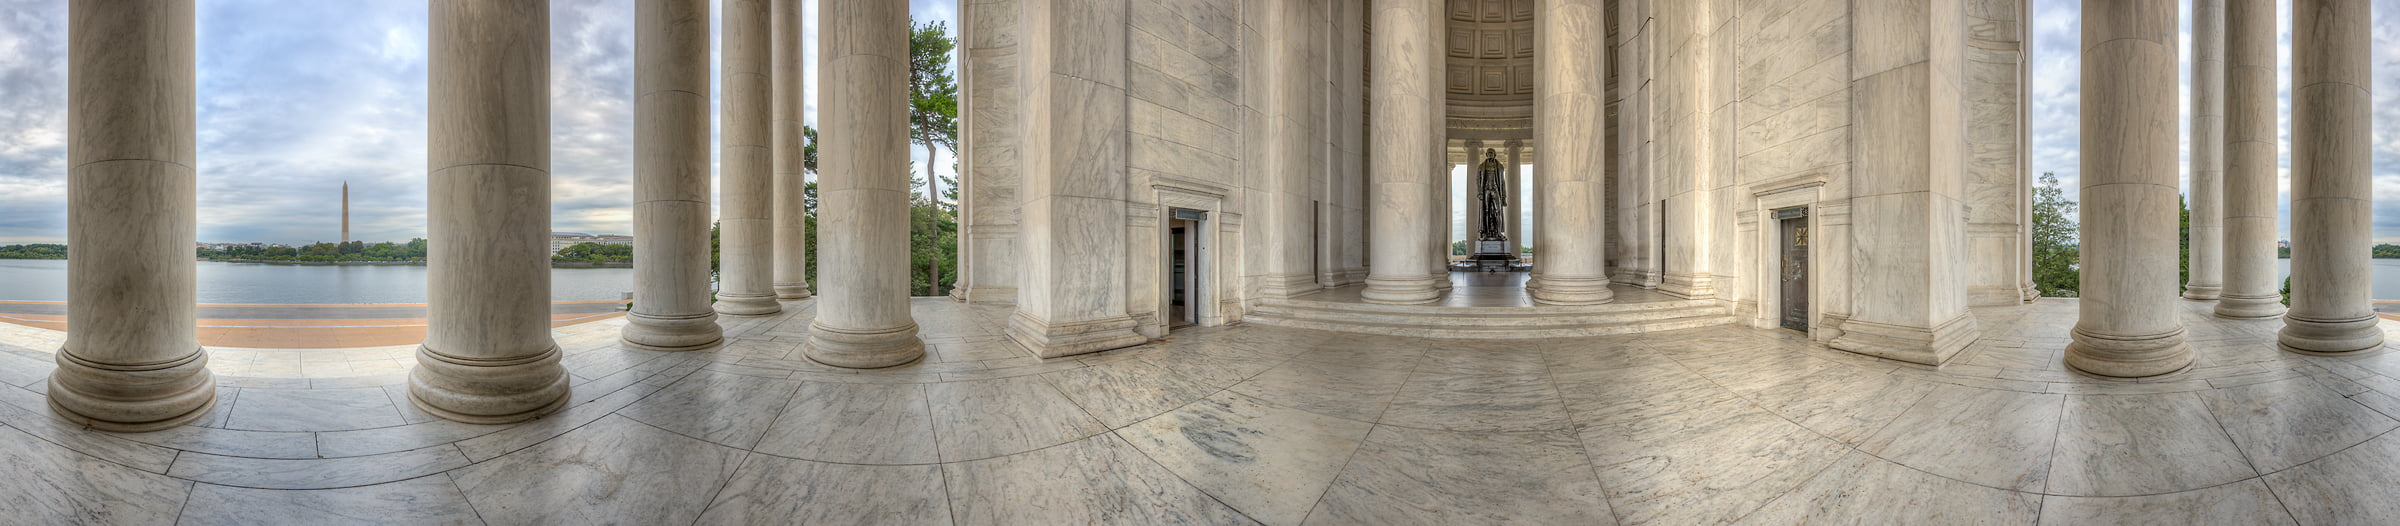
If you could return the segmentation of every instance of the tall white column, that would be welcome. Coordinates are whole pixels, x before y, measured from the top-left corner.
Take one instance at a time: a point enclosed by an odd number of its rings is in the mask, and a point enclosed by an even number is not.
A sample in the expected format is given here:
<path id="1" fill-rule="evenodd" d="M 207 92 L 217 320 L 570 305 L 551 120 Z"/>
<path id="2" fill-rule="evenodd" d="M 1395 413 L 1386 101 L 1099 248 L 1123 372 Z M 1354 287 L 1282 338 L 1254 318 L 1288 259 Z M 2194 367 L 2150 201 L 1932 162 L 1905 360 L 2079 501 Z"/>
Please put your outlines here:
<path id="1" fill-rule="evenodd" d="M 1508 238 L 1508 250 L 1511 255 L 1522 254 L 1525 211 L 1529 210 L 1528 204 L 1524 199 L 1522 176 L 1522 155 L 1525 144 L 1520 140 L 1510 140 L 1504 142 L 1508 201 L 1509 205 L 1504 230 Z"/>
<path id="2" fill-rule="evenodd" d="M 646 350 L 683 351 L 709 347 L 722 341 L 722 330 L 710 305 L 709 180 L 709 6 L 707 0 L 638 0 L 636 6 L 636 78 L 635 197 L 634 208 L 636 287 L 633 309 L 621 334 L 626 345 Z"/>
<path id="3" fill-rule="evenodd" d="M 51 410 L 70 420 L 102 430 L 136 432 L 176 427 L 209 414 L 217 391 L 204 353 L 196 339 L 194 245 L 196 224 L 195 155 L 195 14 L 192 0 L 166 0 L 132 3 L 76 0 L 69 3 L 69 191 L 68 335 L 49 380 L 48 397 Z"/>
<path id="4" fill-rule="evenodd" d="M 1536 72 L 1534 120 L 1535 141 L 1545 148 L 1535 172 L 1547 175 L 1539 192 L 1550 197 L 1541 212 L 1547 228 L 1567 234 L 1545 238 L 1543 284 L 1530 295 L 1538 303 L 1558 305 L 1592 305 L 1613 301 L 1604 253 L 1606 225 L 1602 204 L 1606 198 L 1604 176 L 1606 167 L 1605 96 L 1607 48 L 1593 43 L 1606 41 L 1606 14 L 1602 0 L 1537 0 L 1535 14 Z"/>
<path id="5" fill-rule="evenodd" d="M 1435 252 L 1427 245 L 1442 219 L 1431 214 L 1440 177 L 1432 171 L 1443 163 L 1428 160 L 1423 152 L 1445 149 L 1433 127 L 1432 113 L 1441 103 L 1433 81 L 1441 67 L 1438 46 L 1433 44 L 1431 26 L 1440 22 L 1441 3 L 1436 0 L 1384 0 L 1374 4 L 1371 59 L 1373 103 L 1370 160 L 1372 199 L 1369 205 L 1372 265 L 1361 295 L 1366 302 L 1389 304 L 1429 303 L 1439 298 L 1434 276 L 1426 272 L 1434 263 L 1425 259 Z"/>
<path id="6" fill-rule="evenodd" d="M 2222 289 L 2223 225 L 2223 185 L 2225 113 L 2225 0 L 2193 0 L 2191 77 L 2190 172 L 2189 205 L 2190 209 L 2188 279 L 2183 297 L 2193 300 L 2217 300 Z"/>
<path id="7" fill-rule="evenodd" d="M 721 211 L 720 287 L 714 308 L 719 314 L 737 316 L 762 316 L 781 312 L 772 283 L 773 254 L 773 152 L 771 148 L 774 86 L 770 77 L 772 20 L 767 0 L 724 0 L 722 4 L 722 92 L 720 117 Z"/>
<path id="8" fill-rule="evenodd" d="M 773 165 L 772 192 L 773 237 L 772 288 L 778 301 L 808 299 L 811 294 L 806 268 L 810 255 L 807 248 L 805 137 L 804 21 L 801 0 L 773 0 L 771 10 L 772 25 L 771 74 L 773 120 L 771 141 Z"/>
<path id="9" fill-rule="evenodd" d="M 1466 154 L 1464 176 L 1465 199 L 1463 215 L 1465 219 L 1463 226 L 1459 226 L 1463 231 L 1453 233 L 1454 237 L 1462 238 L 1466 241 L 1468 256 L 1477 253 L 1481 232 L 1481 216 L 1485 204 L 1480 191 L 1482 162 L 1486 159 L 1486 150 L 1492 146 L 1481 140 L 1471 139 L 1463 141 Z M 1448 255 L 1449 244 L 1445 243 L 1443 248 Z M 1458 186 L 1454 183 L 1445 187 L 1454 189 Z M 1445 204 L 1451 200 L 1445 199 Z"/>
<path id="10" fill-rule="evenodd" d="M 2274 0 L 2227 0 L 2225 98 L 2226 115 L 2223 186 L 2223 287 L 2215 313 L 2219 317 L 2238 319 L 2262 319 L 2284 314 L 2277 265 L 2278 132 L 2277 127 L 2277 14 Z"/>
<path id="11" fill-rule="evenodd" d="M 815 361 L 840 367 L 877 368 L 907 364 L 923 357 L 923 345 L 910 312 L 909 219 L 910 175 L 907 160 L 908 5 L 886 0 L 821 0 L 820 76 L 825 100 L 820 101 L 820 213 L 818 262 L 821 276 L 817 312 L 804 352 Z"/>
<path id="12" fill-rule="evenodd" d="M 2112 377 L 2141 377 L 2171 373 L 2187 367 L 2194 359 L 2176 305 L 2178 205 L 2175 127 L 2179 118 L 2175 98 L 2159 96 L 2177 89 L 2177 0 L 2114 0 L 2083 3 L 2081 124 L 2082 296 L 2078 322 L 2064 356 L 2067 364 L 2085 372 Z M 2238 29 L 2243 12 L 2236 8 L 2232 16 Z"/>
<path id="13" fill-rule="evenodd" d="M 424 412 L 454 421 L 494 424 L 528 420 L 563 408 L 569 397 L 569 377 L 560 362 L 562 353 L 551 337 L 549 133 L 549 0 L 437 0 L 430 5 L 429 116 L 428 335 L 416 354 L 418 365 L 410 374 L 410 403 Z"/>
<path id="14" fill-rule="evenodd" d="M 1316 292 L 1322 288 L 1316 278 L 1316 205 L 1311 185 L 1322 172 L 1325 150 L 1322 106 L 1326 104 L 1325 53 L 1320 47 L 1326 30 L 1322 3 L 1294 0 L 1271 3 L 1265 46 L 1271 77 L 1264 82 L 1267 97 L 1265 141 L 1269 206 L 1256 223 L 1267 250 L 1261 294 L 1274 299 Z"/>
<path id="15" fill-rule="evenodd" d="M 2371 14 L 2368 0 L 2294 0 L 2294 88 L 2292 93 L 2293 179 L 2292 305 L 2278 339 L 2283 348 L 2304 353 L 2350 353 L 2378 349 L 2384 341 L 2370 295 L 2373 269 L 2370 251 L 2373 224 L 2372 131 Z"/>

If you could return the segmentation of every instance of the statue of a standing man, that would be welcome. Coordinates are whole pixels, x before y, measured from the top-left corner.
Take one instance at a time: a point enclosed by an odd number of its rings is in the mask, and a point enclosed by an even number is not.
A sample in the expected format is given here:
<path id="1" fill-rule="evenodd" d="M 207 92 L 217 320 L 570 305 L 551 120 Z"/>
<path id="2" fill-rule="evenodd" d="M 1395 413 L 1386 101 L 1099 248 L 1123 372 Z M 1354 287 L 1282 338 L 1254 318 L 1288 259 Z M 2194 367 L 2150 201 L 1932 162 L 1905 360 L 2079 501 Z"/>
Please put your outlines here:
<path id="1" fill-rule="evenodd" d="M 1486 149 L 1487 159 L 1479 165 L 1479 197 L 1483 203 L 1481 225 L 1478 239 L 1484 241 L 1506 241 L 1504 222 L 1507 215 L 1508 203 L 1507 181 L 1504 165 L 1496 158 L 1496 150 Z"/>

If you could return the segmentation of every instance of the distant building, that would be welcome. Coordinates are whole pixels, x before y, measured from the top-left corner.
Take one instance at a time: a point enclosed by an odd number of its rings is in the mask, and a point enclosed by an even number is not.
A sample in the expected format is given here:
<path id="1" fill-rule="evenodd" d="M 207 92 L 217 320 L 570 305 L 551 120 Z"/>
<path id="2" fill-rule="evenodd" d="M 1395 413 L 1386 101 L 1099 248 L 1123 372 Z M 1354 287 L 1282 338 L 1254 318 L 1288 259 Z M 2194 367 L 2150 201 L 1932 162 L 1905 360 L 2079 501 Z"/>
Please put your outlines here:
<path id="1" fill-rule="evenodd" d="M 632 236 L 609 234 L 602 234 L 598 235 L 574 232 L 552 232 L 549 251 L 553 254 L 567 247 L 583 243 L 594 243 L 614 245 L 630 245 L 634 242 Z"/>

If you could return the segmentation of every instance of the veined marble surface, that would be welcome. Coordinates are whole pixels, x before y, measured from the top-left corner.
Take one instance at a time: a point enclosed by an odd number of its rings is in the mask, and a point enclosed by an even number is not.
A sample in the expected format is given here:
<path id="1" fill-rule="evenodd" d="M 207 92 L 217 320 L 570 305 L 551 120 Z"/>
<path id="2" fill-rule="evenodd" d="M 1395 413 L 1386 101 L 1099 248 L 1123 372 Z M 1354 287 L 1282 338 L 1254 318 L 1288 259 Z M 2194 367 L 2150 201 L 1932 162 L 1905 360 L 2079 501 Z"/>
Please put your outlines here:
<path id="1" fill-rule="evenodd" d="M 1452 341 L 1248 326 L 1179 330 L 1160 343 L 1067 359 L 1037 359 L 1001 334 L 1009 310 L 926 298 L 912 304 L 927 330 L 927 360 L 900 368 L 862 371 L 819 366 L 799 354 L 815 309 L 811 300 L 788 302 L 780 316 L 724 320 L 728 343 L 706 351 L 663 353 L 621 347 L 618 320 L 557 329 L 575 385 L 569 408 L 530 422 L 488 427 L 431 419 L 406 405 L 404 349 L 298 351 L 210 349 L 223 403 L 195 425 L 136 435 L 91 431 L 51 416 L 42 382 L 61 333 L 0 324 L 0 471 L 0 523 L 526 524 L 543 523 L 745 524 L 791 522 L 931 524 L 1914 523 L 2086 524 L 2169 521 L 2179 524 L 2341 524 L 2383 521 L 2400 507 L 2400 351 L 2341 357 L 2304 356 L 2274 349 L 2279 320 L 2222 321 L 2199 302 L 2180 303 L 2200 363 L 2179 374 L 2130 382 L 2078 375 L 2060 364 L 2075 300 L 1973 309 L 1987 336 L 1938 370 L 1815 346 L 1791 331 L 1720 327 L 1625 336 L 1519 341 Z"/>

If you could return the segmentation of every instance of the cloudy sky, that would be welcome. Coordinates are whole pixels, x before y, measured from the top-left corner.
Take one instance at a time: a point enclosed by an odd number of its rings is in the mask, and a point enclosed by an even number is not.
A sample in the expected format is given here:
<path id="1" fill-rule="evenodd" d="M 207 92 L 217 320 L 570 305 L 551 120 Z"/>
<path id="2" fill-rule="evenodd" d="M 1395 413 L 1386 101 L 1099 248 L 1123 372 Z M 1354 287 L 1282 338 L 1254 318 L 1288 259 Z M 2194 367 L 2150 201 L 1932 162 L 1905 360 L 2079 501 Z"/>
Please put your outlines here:
<path id="1" fill-rule="evenodd" d="M 339 186 L 351 183 L 355 239 L 402 240 L 423 235 L 425 220 L 426 9 L 422 3 L 384 0 L 199 0 L 200 239 L 210 241 L 312 242 L 338 238 Z M 559 231 L 626 232 L 630 230 L 632 116 L 632 0 L 552 0 L 554 226 Z M 65 237 L 66 2 L 58 0 L 0 0 L 0 243 L 59 242 Z M 2078 1 L 2034 0 L 2033 172 L 2057 172 L 2071 196 L 2077 183 Z M 2400 241 L 2400 0 L 2375 0 L 2376 175 L 2378 240 Z M 955 21 L 957 0 L 908 0 L 917 19 Z M 2289 32 L 2284 33 L 2281 62 L 2289 73 Z M 947 175 L 953 156 L 943 151 L 940 169 Z M 811 39 L 818 16 L 810 0 Z M 816 86 L 812 45 L 809 86 Z M 2290 21 L 2287 0 L 2281 20 Z"/>

